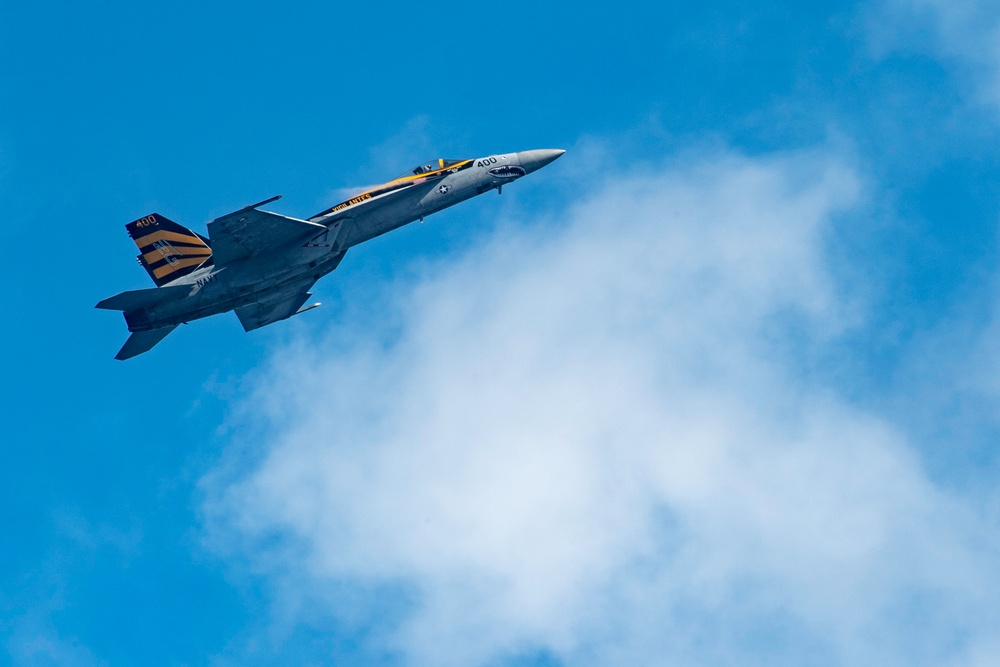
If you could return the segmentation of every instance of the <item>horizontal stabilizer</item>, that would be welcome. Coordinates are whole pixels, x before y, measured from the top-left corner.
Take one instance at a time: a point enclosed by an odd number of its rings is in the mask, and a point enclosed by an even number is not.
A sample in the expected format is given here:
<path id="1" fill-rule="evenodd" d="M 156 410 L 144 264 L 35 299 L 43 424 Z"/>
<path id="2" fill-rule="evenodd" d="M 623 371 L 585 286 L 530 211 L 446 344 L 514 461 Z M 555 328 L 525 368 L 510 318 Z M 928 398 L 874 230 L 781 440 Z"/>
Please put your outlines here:
<path id="1" fill-rule="evenodd" d="M 118 360 L 125 360 L 131 358 L 148 351 L 167 336 L 171 332 L 178 326 L 176 325 L 165 327 L 148 331 L 133 332 L 115 357 Z"/>
<path id="2" fill-rule="evenodd" d="M 126 291 L 101 301 L 95 307 L 101 309 L 116 310 L 128 312 L 150 307 L 170 300 L 182 298 L 190 294 L 193 286 L 187 285 L 175 286 Z"/>

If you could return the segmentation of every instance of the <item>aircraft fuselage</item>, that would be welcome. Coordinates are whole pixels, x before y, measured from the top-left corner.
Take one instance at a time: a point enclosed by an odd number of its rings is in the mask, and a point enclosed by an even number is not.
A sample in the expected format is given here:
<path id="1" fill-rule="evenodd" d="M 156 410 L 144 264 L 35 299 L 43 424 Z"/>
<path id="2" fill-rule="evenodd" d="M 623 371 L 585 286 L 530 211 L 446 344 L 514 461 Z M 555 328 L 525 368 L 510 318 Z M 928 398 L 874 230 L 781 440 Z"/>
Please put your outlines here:
<path id="1" fill-rule="evenodd" d="M 214 234 L 210 241 L 155 214 L 127 225 L 141 251 L 140 260 L 161 287 L 171 288 L 170 297 L 152 298 L 137 308 L 110 303 L 125 294 L 105 300 L 98 307 L 122 309 L 131 332 L 156 331 L 234 309 L 248 330 L 303 311 L 284 312 L 279 308 L 270 318 L 260 315 L 261 324 L 248 325 L 244 319 L 245 309 L 285 306 L 276 300 L 288 294 L 310 296 L 306 291 L 312 283 L 335 269 L 350 248 L 483 193 L 498 189 L 544 166 L 563 154 L 562 150 L 534 150 L 466 160 L 436 160 L 420 166 L 403 176 L 362 192 L 302 222 L 256 209 L 271 199 L 208 223 L 210 235 L 216 222 L 218 227 L 237 227 L 236 242 L 253 238 L 256 217 L 267 216 L 297 223 L 291 238 L 245 251 L 246 256 L 220 261 L 222 255 L 243 249 L 231 243 L 226 250 L 220 250 Z M 160 229 L 155 220 L 171 224 L 173 232 L 159 231 L 151 236 L 132 227 L 150 224 L 149 230 Z M 179 271 L 181 277 L 167 282 L 163 275 L 201 261 L 197 268 Z M 157 297 L 164 293 L 153 290 L 143 290 Z M 172 288 L 187 287 L 187 291 Z"/>

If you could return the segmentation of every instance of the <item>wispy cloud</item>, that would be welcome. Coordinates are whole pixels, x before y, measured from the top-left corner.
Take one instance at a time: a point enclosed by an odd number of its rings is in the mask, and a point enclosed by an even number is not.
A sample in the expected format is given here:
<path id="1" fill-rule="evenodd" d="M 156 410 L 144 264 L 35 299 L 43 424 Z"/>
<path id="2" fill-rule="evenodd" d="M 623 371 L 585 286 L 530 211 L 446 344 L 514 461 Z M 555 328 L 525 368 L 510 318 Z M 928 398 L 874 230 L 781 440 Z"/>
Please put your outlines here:
<path id="1" fill-rule="evenodd" d="M 979 100 L 993 106 L 1000 106 L 1000 6 L 988 0 L 879 0 L 871 4 L 868 24 L 872 45 L 876 52 L 883 55 L 890 52 L 923 53 L 942 58 L 960 73 L 960 77 Z"/>
<path id="2" fill-rule="evenodd" d="M 407 121 L 400 131 L 390 136 L 369 150 L 367 160 L 358 168 L 354 177 L 357 181 L 346 187 L 336 188 L 327 192 L 324 201 L 336 203 L 345 200 L 392 178 L 410 167 L 437 156 L 429 118 L 425 116 L 417 116 Z"/>
<path id="3" fill-rule="evenodd" d="M 254 416 L 236 429 L 233 455 L 205 483 L 209 541 L 221 553 L 240 554 L 292 599 L 308 600 L 345 621 L 393 602 L 397 619 L 377 639 L 413 665 L 482 665 L 542 651 L 570 664 L 975 664 L 997 658 L 997 542 L 973 509 L 933 484 L 894 425 L 849 404 L 798 370 L 803 357 L 833 340 L 857 315 L 832 280 L 823 245 L 839 216 L 863 197 L 855 170 L 834 150 L 751 158 L 720 151 L 609 179 L 557 215 L 534 215 L 504 224 L 479 248 L 431 267 L 418 283 L 392 285 L 383 328 L 341 327 L 277 354 L 241 407 Z M 259 454 L 250 464 L 240 462 L 249 442 Z"/>
<path id="4" fill-rule="evenodd" d="M 127 526 L 93 522 L 73 511 L 59 511 L 54 514 L 53 523 L 61 539 L 40 562 L 35 563 L 36 568 L 30 577 L 36 580 L 29 607 L 17 591 L 4 591 L 0 596 L 6 612 L 17 609 L 20 613 L 7 613 L 2 626 L 7 632 L 2 643 L 9 665 L 60 665 L 79 667 L 108 664 L 76 635 L 86 629 L 79 626 L 67 631 L 64 621 L 68 609 L 79 603 L 70 590 L 81 565 L 98 557 L 105 562 L 130 564 L 138 552 L 143 533 L 137 525 Z"/>
<path id="5" fill-rule="evenodd" d="M 91 651 L 76 638 L 60 636 L 49 620 L 39 618 L 44 614 L 34 614 L 29 617 L 19 618 L 13 625 L 11 635 L 6 639 L 5 646 L 10 664 L 18 666 L 39 665 L 64 665 L 68 667 L 83 667 L 104 664 L 96 658 Z"/>

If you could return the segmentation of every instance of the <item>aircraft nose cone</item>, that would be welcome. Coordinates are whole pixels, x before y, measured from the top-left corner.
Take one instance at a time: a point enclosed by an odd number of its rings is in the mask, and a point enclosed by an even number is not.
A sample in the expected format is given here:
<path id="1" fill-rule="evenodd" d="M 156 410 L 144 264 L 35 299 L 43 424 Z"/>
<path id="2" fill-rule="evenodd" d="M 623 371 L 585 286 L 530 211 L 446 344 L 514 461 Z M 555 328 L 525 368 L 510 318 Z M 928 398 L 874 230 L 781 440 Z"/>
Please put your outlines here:
<path id="1" fill-rule="evenodd" d="M 521 165 L 527 174 L 539 169 L 549 164 L 564 154 L 566 150 L 556 149 L 534 149 L 536 150 L 522 151 L 517 153 Z"/>

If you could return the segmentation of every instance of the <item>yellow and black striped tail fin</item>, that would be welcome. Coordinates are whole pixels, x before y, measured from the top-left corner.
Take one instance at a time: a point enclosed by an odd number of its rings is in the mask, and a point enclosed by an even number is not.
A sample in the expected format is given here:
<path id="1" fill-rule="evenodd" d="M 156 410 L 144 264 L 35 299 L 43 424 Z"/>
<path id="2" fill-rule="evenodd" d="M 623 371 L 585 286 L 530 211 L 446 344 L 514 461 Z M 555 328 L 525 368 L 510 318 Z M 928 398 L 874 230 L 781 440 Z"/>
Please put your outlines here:
<path id="1" fill-rule="evenodd" d="M 140 252 L 137 258 L 158 287 L 167 284 L 192 272 L 201 267 L 212 264 L 212 251 L 206 238 L 158 214 L 154 213 L 127 224 L 126 228 L 130 236 L 135 242 Z"/>

